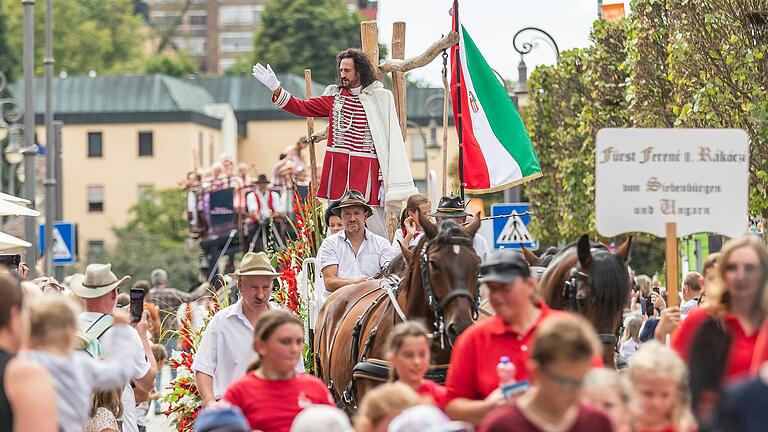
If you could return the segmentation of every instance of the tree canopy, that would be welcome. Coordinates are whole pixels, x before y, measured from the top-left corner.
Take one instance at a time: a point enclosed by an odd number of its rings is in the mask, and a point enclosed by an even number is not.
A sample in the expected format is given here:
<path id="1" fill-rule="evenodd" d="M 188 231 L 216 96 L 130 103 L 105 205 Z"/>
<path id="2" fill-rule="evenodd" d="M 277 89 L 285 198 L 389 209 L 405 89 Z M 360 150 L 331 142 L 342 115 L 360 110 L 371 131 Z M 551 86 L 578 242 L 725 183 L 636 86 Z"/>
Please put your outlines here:
<path id="1" fill-rule="evenodd" d="M 557 65 L 536 68 L 529 81 L 530 103 L 525 112 L 530 134 L 545 174 L 543 178 L 526 185 L 526 192 L 536 209 L 532 230 L 544 244 L 553 244 L 586 232 L 596 236 L 594 214 L 594 142 L 598 130 L 607 127 L 659 127 L 740 128 L 746 130 L 750 138 L 750 168 L 749 210 L 752 216 L 768 216 L 768 122 L 768 65 L 764 57 L 768 49 L 768 18 L 761 0 L 732 1 L 728 0 L 632 0 L 632 15 L 618 22 L 596 21 L 591 34 L 593 46 L 563 52 Z"/>
<path id="2" fill-rule="evenodd" d="M 187 245 L 187 222 L 185 217 L 186 205 L 184 192 L 179 189 L 170 189 L 156 190 L 152 189 L 130 209 L 132 218 L 125 226 L 113 229 L 117 239 L 116 245 L 108 250 L 89 256 L 89 260 L 100 260 L 104 262 L 111 262 L 114 273 L 132 275 L 134 280 L 148 279 L 152 269 L 163 268 L 168 272 L 170 286 L 185 290 L 197 285 L 197 256 Z"/>
<path id="3" fill-rule="evenodd" d="M 69 74 L 84 74 L 94 70 L 99 73 L 116 73 L 137 72 L 141 70 L 144 57 L 142 50 L 144 39 L 141 17 L 133 14 L 133 3 L 120 0 L 56 0 L 53 15 L 54 24 L 53 29 L 55 66 L 57 70 L 66 69 Z M 23 6 L 20 1 L 4 1 L 2 5 L 2 11 L 6 17 L 8 43 L 15 59 L 21 59 L 23 38 Z M 35 53 L 36 73 L 42 74 L 45 48 L 45 2 L 39 0 L 35 5 Z M 17 75 L 21 75 L 22 67 L 21 61 L 16 61 L 13 66 Z"/>
<path id="4" fill-rule="evenodd" d="M 175 54 L 161 53 L 151 56 L 146 62 L 144 68 L 144 72 L 150 74 L 163 74 L 178 77 L 184 77 L 198 73 L 198 65 L 191 56 L 184 51 L 177 51 Z"/>
<path id="5" fill-rule="evenodd" d="M 255 34 L 253 62 L 269 63 L 276 73 L 291 73 L 302 76 L 305 68 L 312 68 L 313 80 L 324 83 L 333 83 L 337 76 L 335 57 L 341 50 L 351 47 L 360 47 L 360 27 L 361 18 L 358 13 L 349 11 L 346 5 L 340 0 L 269 0 L 261 16 L 261 29 Z"/>

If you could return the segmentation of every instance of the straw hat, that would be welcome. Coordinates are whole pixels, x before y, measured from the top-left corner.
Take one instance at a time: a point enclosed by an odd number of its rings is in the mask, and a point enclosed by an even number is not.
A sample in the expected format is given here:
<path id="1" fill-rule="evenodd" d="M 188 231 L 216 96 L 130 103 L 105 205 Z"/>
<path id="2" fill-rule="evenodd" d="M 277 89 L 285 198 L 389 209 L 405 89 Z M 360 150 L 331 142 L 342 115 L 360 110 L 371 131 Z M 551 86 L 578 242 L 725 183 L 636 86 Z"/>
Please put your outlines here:
<path id="1" fill-rule="evenodd" d="M 117 288 L 124 283 L 130 280 L 131 276 L 124 276 L 119 280 L 111 270 L 111 264 L 89 264 L 86 268 L 85 274 L 77 274 L 73 275 L 70 281 L 70 288 L 78 297 L 85 298 L 94 298 L 99 297 Z"/>
<path id="2" fill-rule="evenodd" d="M 279 275 L 272 266 L 266 253 L 262 252 L 255 253 L 250 252 L 245 254 L 245 255 L 241 261 L 240 268 L 235 272 L 235 276 L 271 276 L 275 277 Z"/>

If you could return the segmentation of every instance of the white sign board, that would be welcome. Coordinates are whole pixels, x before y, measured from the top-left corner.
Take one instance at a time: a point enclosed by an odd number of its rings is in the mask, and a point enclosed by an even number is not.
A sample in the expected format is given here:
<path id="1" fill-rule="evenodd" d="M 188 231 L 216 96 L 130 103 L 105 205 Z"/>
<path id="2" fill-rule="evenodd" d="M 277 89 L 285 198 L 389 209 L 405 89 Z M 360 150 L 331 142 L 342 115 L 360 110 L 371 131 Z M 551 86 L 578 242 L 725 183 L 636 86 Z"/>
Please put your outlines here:
<path id="1" fill-rule="evenodd" d="M 665 238 L 665 223 L 676 222 L 678 237 L 700 232 L 712 232 L 734 237 L 746 232 L 748 220 L 748 178 L 749 138 L 743 130 L 729 129 L 602 129 L 597 133 L 595 158 L 596 174 L 595 184 L 596 228 L 601 235 L 609 237 L 628 232 L 646 232 Z"/>

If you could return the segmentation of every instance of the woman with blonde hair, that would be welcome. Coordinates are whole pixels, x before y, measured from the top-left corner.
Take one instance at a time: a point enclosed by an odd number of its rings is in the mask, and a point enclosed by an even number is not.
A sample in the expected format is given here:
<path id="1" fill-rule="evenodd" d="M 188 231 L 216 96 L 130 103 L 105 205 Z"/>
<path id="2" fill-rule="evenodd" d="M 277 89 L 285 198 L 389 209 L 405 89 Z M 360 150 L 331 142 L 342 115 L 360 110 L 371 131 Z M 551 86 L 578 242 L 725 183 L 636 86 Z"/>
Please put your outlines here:
<path id="1" fill-rule="evenodd" d="M 355 430 L 358 432 L 386 432 L 390 422 L 405 409 L 418 405 L 424 402 L 414 390 L 406 384 L 399 382 L 394 382 L 381 385 L 366 393 L 360 405 L 359 410 L 355 418 Z"/>
<path id="2" fill-rule="evenodd" d="M 760 238 L 749 234 L 727 242 L 721 253 L 717 269 L 718 279 L 713 285 L 707 287 L 707 302 L 687 316 L 673 336 L 671 345 L 689 365 L 692 406 L 699 422 L 705 426 L 711 420 L 717 396 L 725 383 L 738 380 L 748 376 L 753 361 L 759 330 L 767 314 L 762 303 L 768 283 L 768 251 Z"/>
<path id="3" fill-rule="evenodd" d="M 621 357 L 628 361 L 636 352 L 640 347 L 641 342 L 639 336 L 640 331 L 643 321 L 642 317 L 634 315 L 625 318 L 624 329 L 619 350 Z"/>
<path id="4" fill-rule="evenodd" d="M 431 354 L 430 349 L 431 343 L 427 329 L 424 325 L 416 321 L 406 321 L 396 325 L 387 339 L 387 359 L 392 365 L 390 372 L 390 381 L 402 382 L 410 387 L 419 394 L 428 398 L 433 404 L 442 409 L 445 405 L 446 389 L 441 385 L 424 378 L 429 367 Z"/>
<path id="5" fill-rule="evenodd" d="M 687 407 L 688 396 L 687 373 L 685 364 L 673 350 L 655 341 L 650 341 L 641 348 L 635 356 L 629 371 L 629 378 L 631 386 L 630 409 L 632 420 L 633 430 L 637 432 L 686 432 L 696 430 L 695 423 Z"/>

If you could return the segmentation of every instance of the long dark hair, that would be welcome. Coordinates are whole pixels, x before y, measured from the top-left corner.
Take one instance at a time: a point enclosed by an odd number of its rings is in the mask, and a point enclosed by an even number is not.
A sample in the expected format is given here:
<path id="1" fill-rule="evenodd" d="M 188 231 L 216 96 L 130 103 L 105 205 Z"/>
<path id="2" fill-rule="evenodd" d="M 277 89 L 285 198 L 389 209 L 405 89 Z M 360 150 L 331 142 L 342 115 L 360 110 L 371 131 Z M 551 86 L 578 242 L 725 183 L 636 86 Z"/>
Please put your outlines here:
<path id="1" fill-rule="evenodd" d="M 359 74 L 362 87 L 364 88 L 376 81 L 376 75 L 374 71 L 374 67 L 367 55 L 360 50 L 352 47 L 341 52 L 337 56 L 337 85 L 341 85 L 341 78 L 338 69 L 340 63 L 343 59 L 350 58 L 353 60 L 356 72 Z"/>

